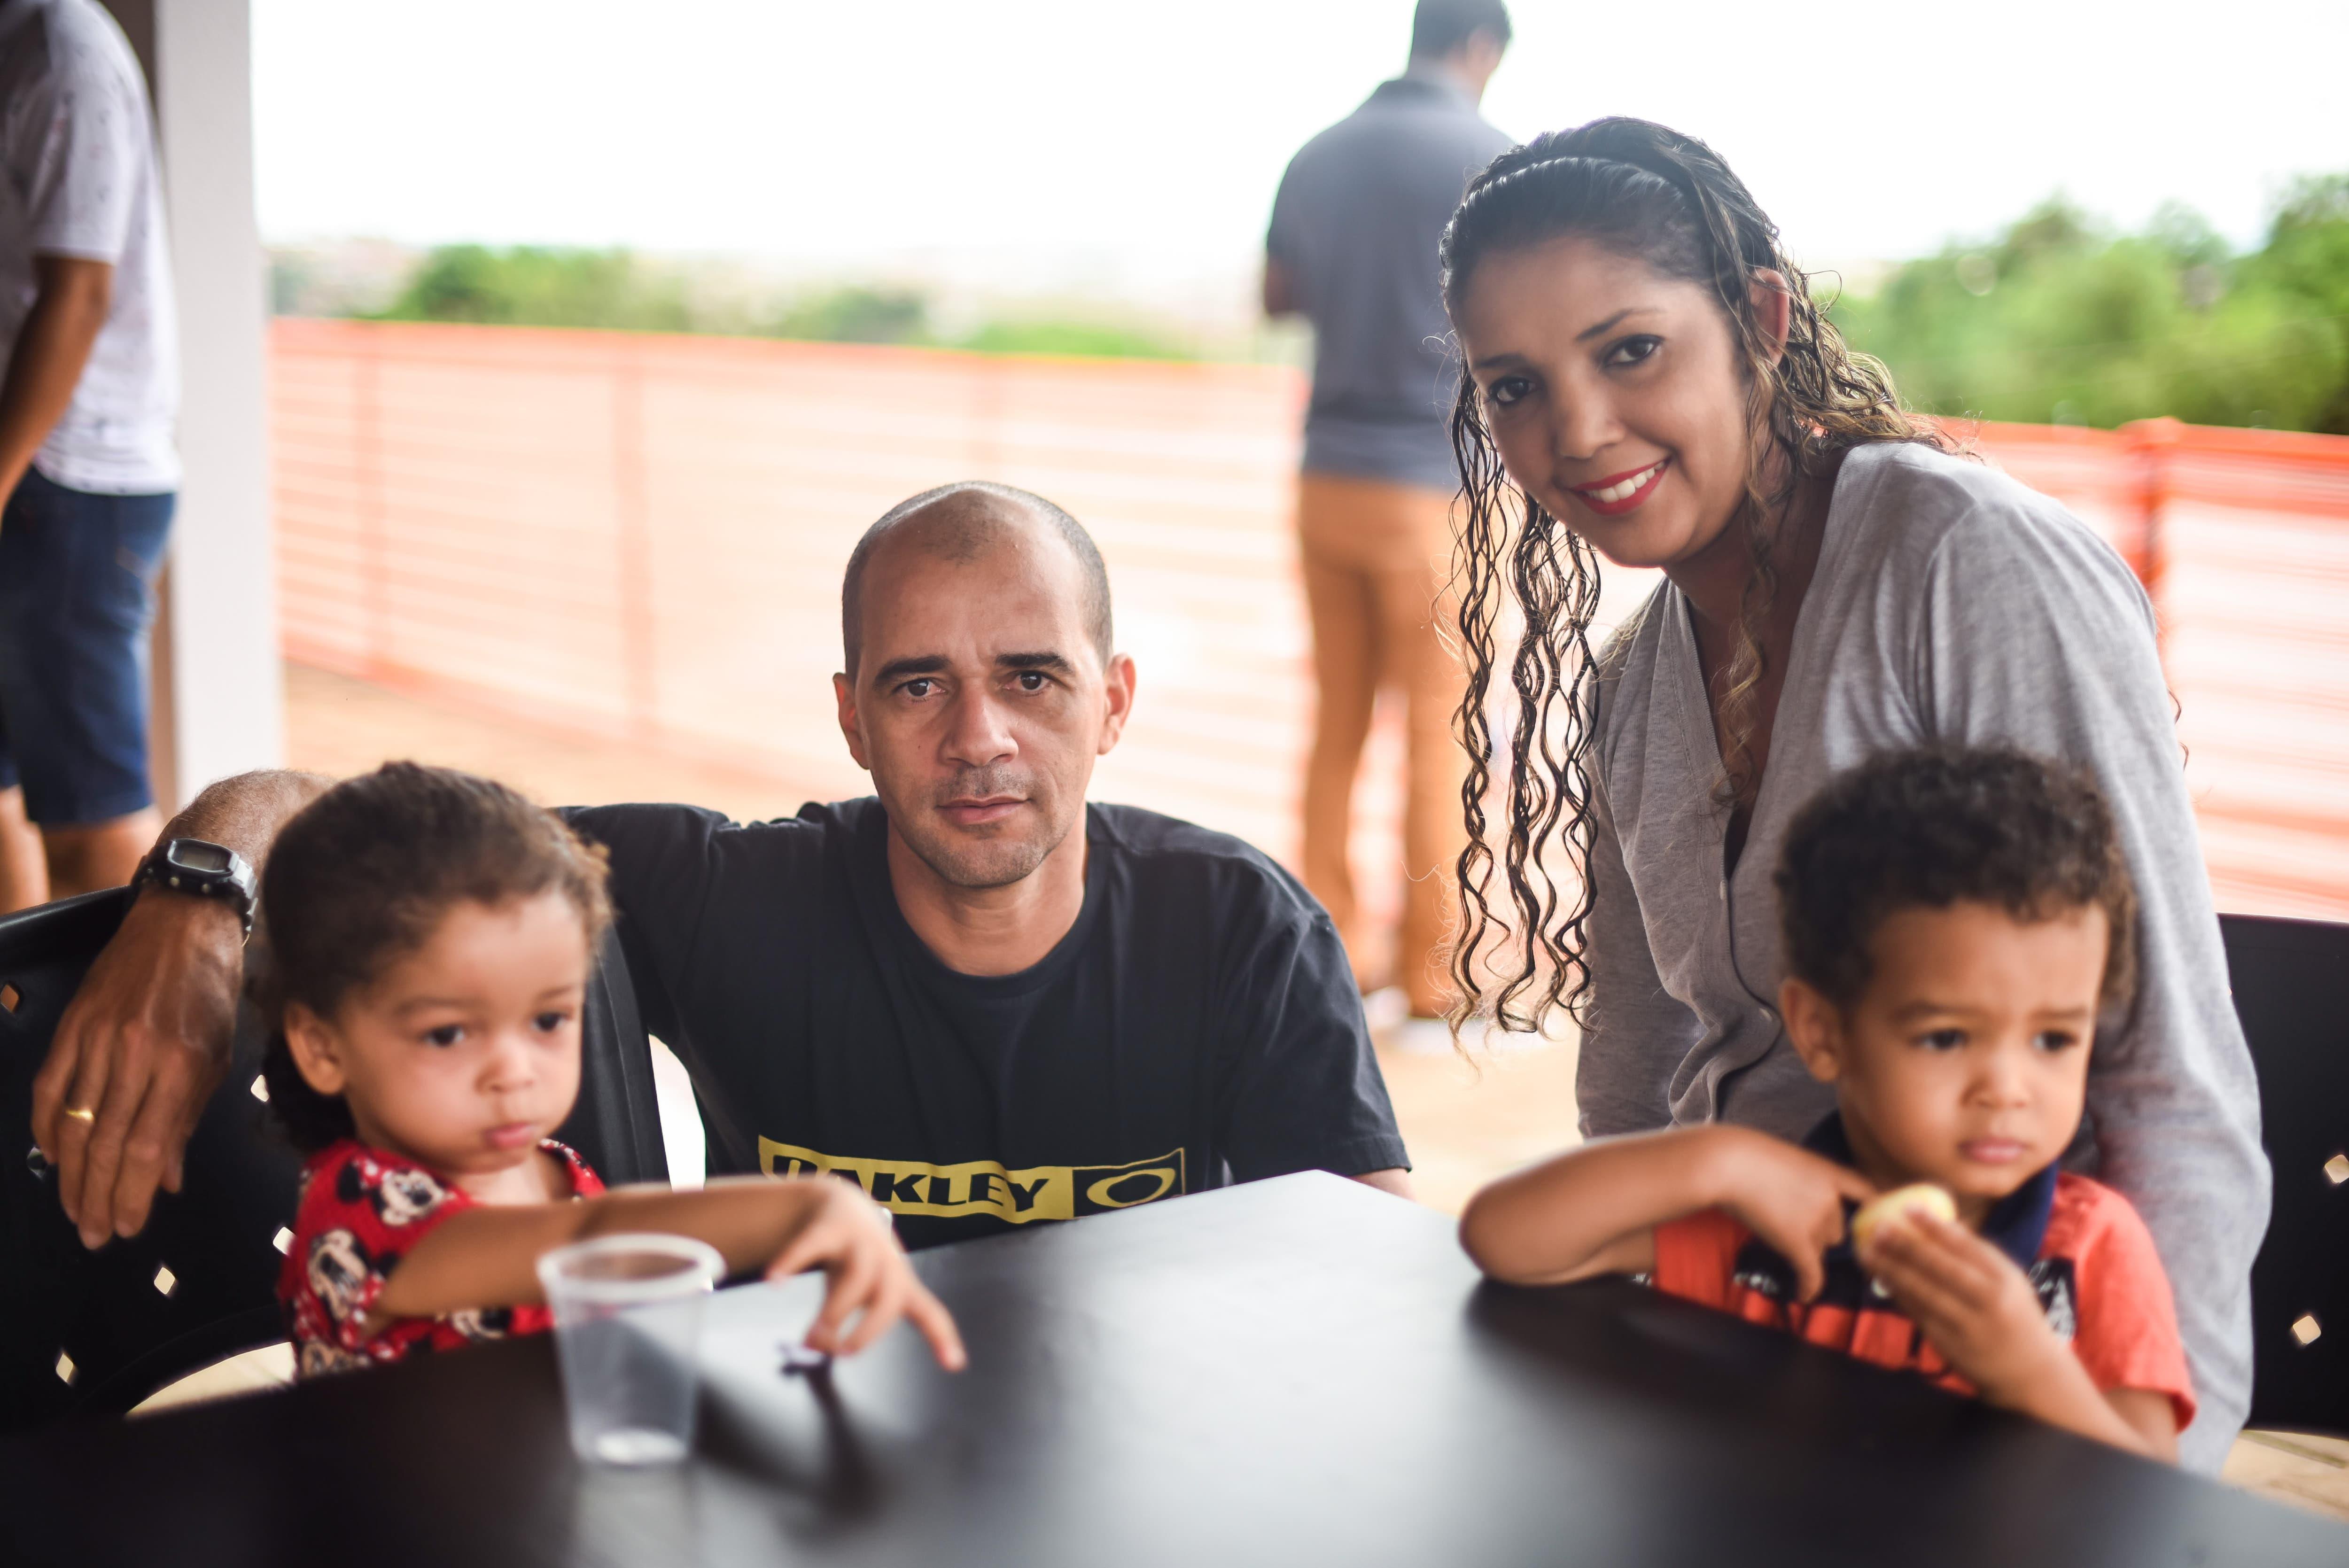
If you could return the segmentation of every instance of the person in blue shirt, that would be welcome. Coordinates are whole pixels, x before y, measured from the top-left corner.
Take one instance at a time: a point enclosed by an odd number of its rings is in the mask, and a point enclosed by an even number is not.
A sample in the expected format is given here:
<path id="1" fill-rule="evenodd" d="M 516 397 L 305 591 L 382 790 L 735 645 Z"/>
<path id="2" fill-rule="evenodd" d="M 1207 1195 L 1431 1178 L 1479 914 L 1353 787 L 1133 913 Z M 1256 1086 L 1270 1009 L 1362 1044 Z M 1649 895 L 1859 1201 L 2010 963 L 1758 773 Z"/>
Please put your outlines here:
<path id="1" fill-rule="evenodd" d="M 1319 706 L 1304 801 L 1303 879 L 1334 918 L 1365 991 L 1385 981 L 1401 987 L 1430 1042 L 1441 1036 L 1451 988 L 1434 954 L 1451 922 L 1451 870 L 1460 851 L 1461 757 L 1448 732 L 1462 681 L 1436 631 L 1449 553 L 1448 512 L 1456 484 L 1445 420 L 1451 361 L 1438 277 L 1438 240 L 1470 177 L 1512 143 L 1479 116 L 1478 102 L 1511 37 L 1509 15 L 1499 0 L 1421 0 L 1405 73 L 1380 86 L 1355 112 L 1311 139 L 1291 160 L 1277 194 L 1267 242 L 1263 304 L 1273 316 L 1301 313 L 1315 327 L 1314 384 L 1306 426 L 1297 523 L 1313 629 Z M 1399 687 L 1408 706 L 1408 777 L 1404 819 L 1405 911 L 1390 965 L 1380 963 L 1386 934 L 1365 930 L 1348 865 L 1351 793 L 1378 690 Z"/>

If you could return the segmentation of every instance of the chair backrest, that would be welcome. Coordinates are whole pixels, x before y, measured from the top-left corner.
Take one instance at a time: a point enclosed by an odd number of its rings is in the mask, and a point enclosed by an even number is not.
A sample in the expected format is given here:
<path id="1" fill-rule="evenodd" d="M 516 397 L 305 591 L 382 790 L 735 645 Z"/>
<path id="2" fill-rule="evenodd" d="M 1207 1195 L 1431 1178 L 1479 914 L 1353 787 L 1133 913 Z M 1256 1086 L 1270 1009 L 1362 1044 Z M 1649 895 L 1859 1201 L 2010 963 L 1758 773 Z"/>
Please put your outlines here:
<path id="1" fill-rule="evenodd" d="M 285 1337 L 274 1288 L 294 1212 L 300 1159 L 280 1135 L 255 1090 L 264 1042 L 253 1009 L 242 1007 L 230 1070 L 190 1140 L 181 1192 L 160 1194 L 145 1231 L 92 1253 L 83 1248 L 57 1203 L 55 1177 L 31 1147 L 30 1089 L 60 1016 L 129 903 L 118 889 L 0 918 L 0 1429 L 23 1427 L 73 1411 L 121 1412 L 175 1377 L 229 1354 Z M 583 1017 L 583 1068 L 580 1101 L 561 1132 L 612 1183 L 667 1180 L 648 1050 L 617 940 L 606 946 Z"/>
<path id="2" fill-rule="evenodd" d="M 2255 1374 L 2250 1425 L 2349 1435 L 2349 924 L 2225 914 L 2220 922 L 2235 1004 L 2259 1078 L 2264 1143 L 2272 1166 L 2273 1216 L 2251 1275 Z"/>
<path id="3" fill-rule="evenodd" d="M 9 1141 L 0 1147 L 0 1420 L 16 1427 L 82 1408 L 124 1409 L 179 1372 L 282 1336 L 273 1302 L 277 1233 L 290 1218 L 298 1161 L 285 1144 L 261 1136 L 264 1108 L 251 1088 L 260 1070 L 258 1031 L 247 1020 L 238 1032 L 232 1068 L 189 1143 L 181 1193 L 160 1195 L 144 1233 L 91 1253 L 83 1248 L 57 1202 L 57 1178 L 33 1150 L 29 1126 L 31 1087 L 60 1016 L 130 902 L 125 890 L 58 902 L 0 919 L 0 1003 L 14 1001 L 0 1023 L 0 1123 Z"/>
<path id="4" fill-rule="evenodd" d="M 582 1022 L 582 1081 L 578 1102 L 556 1136 L 575 1148 L 608 1185 L 641 1182 L 667 1183 L 669 1176 L 660 1123 L 648 1039 L 639 1014 L 626 956 L 616 927 L 605 939 L 588 990 Z"/>

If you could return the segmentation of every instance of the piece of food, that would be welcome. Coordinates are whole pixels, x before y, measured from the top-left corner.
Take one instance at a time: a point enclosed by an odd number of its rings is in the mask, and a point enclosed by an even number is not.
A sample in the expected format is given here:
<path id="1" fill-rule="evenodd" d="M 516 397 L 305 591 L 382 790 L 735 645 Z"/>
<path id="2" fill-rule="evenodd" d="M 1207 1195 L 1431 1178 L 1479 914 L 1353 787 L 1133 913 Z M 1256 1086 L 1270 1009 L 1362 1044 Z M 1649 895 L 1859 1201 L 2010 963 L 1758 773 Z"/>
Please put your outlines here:
<path id="1" fill-rule="evenodd" d="M 1852 1217 L 1849 1227 L 1854 1250 L 1865 1252 L 1876 1229 L 1883 1222 L 1903 1213 L 1922 1210 L 1950 1222 L 1956 1220 L 1956 1206 L 1951 1194 L 1942 1187 L 1930 1183 L 1915 1183 L 1884 1192 L 1862 1206 Z"/>

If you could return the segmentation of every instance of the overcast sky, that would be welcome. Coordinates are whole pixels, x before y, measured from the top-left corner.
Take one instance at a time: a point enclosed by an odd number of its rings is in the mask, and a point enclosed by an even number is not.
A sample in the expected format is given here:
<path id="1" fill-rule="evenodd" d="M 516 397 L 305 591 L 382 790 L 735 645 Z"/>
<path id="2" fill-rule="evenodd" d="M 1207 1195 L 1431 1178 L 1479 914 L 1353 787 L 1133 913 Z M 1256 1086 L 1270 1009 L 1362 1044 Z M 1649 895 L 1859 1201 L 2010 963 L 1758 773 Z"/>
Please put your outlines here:
<path id="1" fill-rule="evenodd" d="M 622 243 L 651 250 L 745 253 L 816 267 L 917 254 L 984 257 L 1116 286 L 1226 273 L 1252 264 L 1274 187 L 1290 152 L 1401 65 L 1412 0 L 254 0 L 261 221 L 273 242 L 366 234 L 415 242 Z M 2349 169 L 2349 123 L 2341 88 L 2349 23 L 2344 0 L 2265 0 L 2189 8 L 2085 0 L 1851 5 L 1519 0 L 1517 38 L 1485 104 L 1488 119 L 1516 137 L 1616 111 L 1657 119 L 1711 140 L 1780 222 L 1796 255 L 1812 263 L 1903 257 L 1989 231 L 2058 187 L 2112 220 L 2136 224 L 2167 198 L 2195 205 L 2240 243 L 2256 237 L 2273 197 L 2293 172 Z"/>

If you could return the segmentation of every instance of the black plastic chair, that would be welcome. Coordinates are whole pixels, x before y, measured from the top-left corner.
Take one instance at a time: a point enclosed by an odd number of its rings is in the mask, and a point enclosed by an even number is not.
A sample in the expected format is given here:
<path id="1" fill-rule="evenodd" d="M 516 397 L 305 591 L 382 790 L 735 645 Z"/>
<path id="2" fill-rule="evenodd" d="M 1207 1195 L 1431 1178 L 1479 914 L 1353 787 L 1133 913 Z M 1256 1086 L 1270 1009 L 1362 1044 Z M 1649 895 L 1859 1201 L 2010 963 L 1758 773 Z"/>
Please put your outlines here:
<path id="1" fill-rule="evenodd" d="M 187 1148 L 182 1192 L 160 1194 L 146 1230 L 93 1253 L 83 1248 L 57 1203 L 56 1177 L 33 1148 L 29 1125 L 32 1084 L 63 1011 L 129 904 L 127 891 L 73 898 L 0 919 L 0 1130 L 14 1140 L 0 1155 L 0 1429 L 22 1428 L 72 1412 L 124 1412 L 164 1384 L 227 1356 L 285 1337 L 274 1290 L 300 1164 L 256 1095 L 263 1043 L 251 1008 L 242 1010 L 231 1068 Z M 617 940 L 608 946 L 586 1002 L 581 1100 L 561 1132 L 610 1183 L 667 1180 L 647 1041 Z"/>
<path id="2" fill-rule="evenodd" d="M 2235 1006 L 2258 1073 L 2265 1147 L 2272 1165 L 2273 1214 L 2251 1280 L 2255 1365 L 2250 1426 L 2349 1436 L 2349 924 L 2224 914 L 2220 921 Z"/>
<path id="3" fill-rule="evenodd" d="M 643 1182 L 668 1183 L 669 1171 L 661 1128 L 648 1038 L 639 1014 L 626 954 L 617 926 L 606 938 L 587 995 L 582 1022 L 582 1081 L 578 1102 L 557 1136 L 576 1149 L 609 1186 Z"/>

